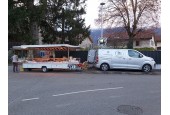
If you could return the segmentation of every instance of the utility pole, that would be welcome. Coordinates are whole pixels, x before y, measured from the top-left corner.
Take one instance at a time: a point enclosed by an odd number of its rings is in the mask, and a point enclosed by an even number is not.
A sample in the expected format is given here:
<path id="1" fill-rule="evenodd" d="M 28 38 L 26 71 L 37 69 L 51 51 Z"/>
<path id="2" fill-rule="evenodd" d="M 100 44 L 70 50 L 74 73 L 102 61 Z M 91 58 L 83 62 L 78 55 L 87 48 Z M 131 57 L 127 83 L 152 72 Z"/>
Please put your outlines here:
<path id="1" fill-rule="evenodd" d="M 101 4 L 100 2 L 101 8 L 101 38 L 103 38 L 103 5 L 104 5 L 106 4 L 102 2 Z"/>
<path id="2" fill-rule="evenodd" d="M 101 8 L 101 35 L 99 39 L 98 40 L 98 46 L 102 47 L 101 48 L 106 46 L 107 38 L 103 38 L 103 5 L 104 5 L 106 4 L 102 2 L 101 4 L 100 2 Z"/>

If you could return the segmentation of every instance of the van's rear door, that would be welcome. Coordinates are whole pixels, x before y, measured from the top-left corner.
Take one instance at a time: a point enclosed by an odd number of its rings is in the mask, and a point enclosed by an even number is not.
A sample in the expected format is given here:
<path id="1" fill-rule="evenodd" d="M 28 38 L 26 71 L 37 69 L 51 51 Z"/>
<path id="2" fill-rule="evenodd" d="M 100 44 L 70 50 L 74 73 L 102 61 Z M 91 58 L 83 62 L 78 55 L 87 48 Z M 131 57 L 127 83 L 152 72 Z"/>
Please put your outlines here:
<path id="1" fill-rule="evenodd" d="M 88 54 L 87 59 L 88 63 L 94 63 L 95 62 L 95 58 L 96 50 L 94 49 L 92 49 L 88 51 Z"/>

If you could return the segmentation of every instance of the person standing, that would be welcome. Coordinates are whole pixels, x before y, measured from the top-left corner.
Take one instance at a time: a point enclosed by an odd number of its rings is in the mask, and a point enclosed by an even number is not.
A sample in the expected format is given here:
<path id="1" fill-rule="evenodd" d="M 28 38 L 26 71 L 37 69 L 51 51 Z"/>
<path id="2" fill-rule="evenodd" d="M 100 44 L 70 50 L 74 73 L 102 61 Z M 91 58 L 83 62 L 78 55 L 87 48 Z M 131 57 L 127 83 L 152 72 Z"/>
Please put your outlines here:
<path id="1" fill-rule="evenodd" d="M 14 55 L 12 57 L 13 68 L 13 72 L 18 72 L 18 56 L 15 52 Z"/>

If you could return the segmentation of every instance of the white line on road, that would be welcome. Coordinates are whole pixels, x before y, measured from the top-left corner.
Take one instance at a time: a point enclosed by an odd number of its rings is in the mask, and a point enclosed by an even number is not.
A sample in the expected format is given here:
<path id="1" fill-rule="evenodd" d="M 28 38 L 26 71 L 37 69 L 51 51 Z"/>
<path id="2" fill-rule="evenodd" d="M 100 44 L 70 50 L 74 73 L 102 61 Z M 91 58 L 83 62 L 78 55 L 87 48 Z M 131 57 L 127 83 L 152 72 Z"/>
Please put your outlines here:
<path id="1" fill-rule="evenodd" d="M 89 92 L 102 91 L 109 90 L 120 89 L 124 87 L 114 87 L 116 88 L 111 88 L 99 89 L 87 90 L 74 92 L 66 93 L 54 95 L 51 96 L 61 96 L 74 94 L 83 93 Z"/>
<path id="2" fill-rule="evenodd" d="M 22 101 L 36 100 L 40 98 L 30 98 L 28 99 L 22 99 Z"/>
<path id="3" fill-rule="evenodd" d="M 110 96 L 110 98 L 117 98 L 122 96 Z"/>

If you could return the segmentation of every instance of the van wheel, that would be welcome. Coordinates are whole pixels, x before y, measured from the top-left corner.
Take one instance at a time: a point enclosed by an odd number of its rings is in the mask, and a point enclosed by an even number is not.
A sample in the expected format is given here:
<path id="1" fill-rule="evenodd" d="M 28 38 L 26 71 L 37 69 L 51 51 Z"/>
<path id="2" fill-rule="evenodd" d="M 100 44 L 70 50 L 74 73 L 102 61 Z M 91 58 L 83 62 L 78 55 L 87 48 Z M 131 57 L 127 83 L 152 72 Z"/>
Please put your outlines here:
<path id="1" fill-rule="evenodd" d="M 145 72 L 150 72 L 152 69 L 150 65 L 149 64 L 145 64 L 144 66 L 143 64 L 142 71 Z"/>
<path id="2" fill-rule="evenodd" d="M 48 71 L 47 67 L 42 67 L 42 72 L 47 72 Z"/>
<path id="3" fill-rule="evenodd" d="M 100 67 L 100 68 L 102 71 L 106 71 L 109 70 L 109 65 L 105 63 L 103 63 Z"/>

